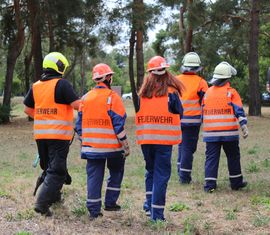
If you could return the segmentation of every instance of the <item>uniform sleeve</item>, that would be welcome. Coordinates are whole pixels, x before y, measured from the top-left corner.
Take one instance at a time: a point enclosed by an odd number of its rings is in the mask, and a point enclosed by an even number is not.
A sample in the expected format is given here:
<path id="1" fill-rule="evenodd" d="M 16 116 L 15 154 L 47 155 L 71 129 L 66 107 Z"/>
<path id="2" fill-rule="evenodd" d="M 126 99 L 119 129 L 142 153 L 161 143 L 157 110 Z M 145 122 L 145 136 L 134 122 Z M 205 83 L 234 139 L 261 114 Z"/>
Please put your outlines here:
<path id="1" fill-rule="evenodd" d="M 33 95 L 33 91 L 32 87 L 31 87 L 25 97 L 23 102 L 25 106 L 32 108 L 36 107 L 35 106 L 34 98 Z"/>
<path id="2" fill-rule="evenodd" d="M 231 104 L 233 107 L 234 113 L 235 115 L 238 119 L 240 126 L 247 124 L 247 118 L 244 111 L 240 95 L 238 93 L 235 89 L 230 89 L 229 92 L 231 92 Z"/>
<path id="3" fill-rule="evenodd" d="M 206 92 L 208 88 L 208 86 L 207 82 L 203 79 L 202 78 L 199 84 L 198 92 L 197 93 L 199 97 L 199 103 L 202 104 L 202 102 L 204 95 Z"/>
<path id="4" fill-rule="evenodd" d="M 174 114 L 180 114 L 180 118 L 182 118 L 183 114 L 183 109 L 182 104 L 179 97 L 177 93 L 169 93 L 169 112 L 170 112 Z"/>
<path id="5" fill-rule="evenodd" d="M 108 113 L 111 118 L 114 129 L 115 132 L 119 140 L 124 140 L 127 138 L 126 133 L 124 129 L 125 121 L 127 116 L 126 113 L 125 108 L 121 99 L 117 94 L 113 92 L 112 94 L 111 101 L 111 107 Z"/>
<path id="6" fill-rule="evenodd" d="M 68 81 L 64 79 L 60 79 L 57 83 L 55 91 L 55 102 L 61 104 L 70 104 L 75 101 L 79 99 L 74 90 L 72 86 Z"/>
<path id="7" fill-rule="evenodd" d="M 82 113 L 80 110 L 78 113 L 78 116 L 75 123 L 75 129 L 76 133 L 80 136 L 82 135 Z"/>

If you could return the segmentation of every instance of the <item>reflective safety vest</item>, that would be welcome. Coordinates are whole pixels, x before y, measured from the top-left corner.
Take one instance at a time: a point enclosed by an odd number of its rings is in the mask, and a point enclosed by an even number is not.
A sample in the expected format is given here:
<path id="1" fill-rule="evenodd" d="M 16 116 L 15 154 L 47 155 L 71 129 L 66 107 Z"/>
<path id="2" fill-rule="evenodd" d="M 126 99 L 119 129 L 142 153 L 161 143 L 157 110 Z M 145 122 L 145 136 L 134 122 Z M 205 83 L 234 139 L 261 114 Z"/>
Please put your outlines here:
<path id="1" fill-rule="evenodd" d="M 229 86 L 224 86 L 220 87 L 216 86 L 211 86 L 207 91 L 204 97 L 203 104 L 203 137 L 230 137 L 239 135 L 239 124 L 234 112 L 232 105 L 228 105 L 231 103 L 231 94 Z"/>
<path id="2" fill-rule="evenodd" d="M 112 90 L 105 88 L 103 89 L 94 89 L 90 91 L 83 97 L 81 106 L 82 116 L 82 152 L 91 152 L 95 153 L 114 152 L 122 150 L 122 146 L 119 142 L 116 134 L 113 127 L 111 119 L 108 113 L 110 109 L 111 104 Z"/>
<path id="3" fill-rule="evenodd" d="M 55 102 L 55 88 L 57 83 L 59 79 L 55 78 L 47 81 L 38 81 L 33 84 L 33 94 L 35 103 L 34 124 L 34 139 L 50 139 L 67 140 L 71 140 L 73 133 L 73 108 L 69 105 L 63 104 L 59 104 Z"/>
<path id="4" fill-rule="evenodd" d="M 161 97 L 157 97 L 153 96 L 152 98 L 140 98 L 140 109 L 136 115 L 136 135 L 138 144 L 151 144 L 172 145 L 181 143 L 182 137 L 180 118 L 180 114 L 174 114 L 169 112 L 168 101 L 168 95 Z"/>
<path id="5" fill-rule="evenodd" d="M 200 98 L 197 93 L 198 93 L 199 89 L 200 83 L 202 79 L 201 77 L 195 74 L 182 74 L 177 76 L 177 78 L 181 81 L 185 88 L 182 92 L 181 98 L 181 102 L 184 110 L 183 117 L 181 120 L 181 123 L 201 123 L 201 117 L 202 111 L 200 102 Z"/>

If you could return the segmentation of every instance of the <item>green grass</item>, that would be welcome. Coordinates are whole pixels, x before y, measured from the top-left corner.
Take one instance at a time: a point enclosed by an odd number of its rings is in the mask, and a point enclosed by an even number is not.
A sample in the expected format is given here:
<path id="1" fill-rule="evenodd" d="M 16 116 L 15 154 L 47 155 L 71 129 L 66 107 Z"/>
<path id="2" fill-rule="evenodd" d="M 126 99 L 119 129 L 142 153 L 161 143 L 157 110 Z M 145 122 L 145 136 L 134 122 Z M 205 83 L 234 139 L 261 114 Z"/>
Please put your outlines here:
<path id="1" fill-rule="evenodd" d="M 125 170 L 120 197 L 118 203 L 123 207 L 121 212 L 111 212 L 103 211 L 104 216 L 96 221 L 89 221 L 86 205 L 87 186 L 85 165 L 86 161 L 80 159 L 80 146 L 76 139 L 70 148 L 68 159 L 69 171 L 73 180 L 72 185 L 63 187 L 64 204 L 53 206 L 52 210 L 54 214 L 52 218 L 45 218 L 32 211 L 36 199 L 32 195 L 35 182 L 41 171 L 38 167 L 33 169 L 32 164 L 37 152 L 36 145 L 32 137 L 32 123 L 27 122 L 27 118 L 23 113 L 22 99 L 15 102 L 13 113 L 16 117 L 12 118 L 12 124 L 0 126 L 0 146 L 1 150 L 0 165 L 0 227 L 9 228 L 4 234 L 43 234 L 47 233 L 64 234 L 183 234 L 187 235 L 202 234 L 268 234 L 270 230 L 270 176 L 269 172 L 270 166 L 270 151 L 267 130 L 270 119 L 270 108 L 264 109 L 262 118 L 249 117 L 249 136 L 246 140 L 240 139 L 241 161 L 243 175 L 249 184 L 248 188 L 238 191 L 231 191 L 229 184 L 229 178 L 226 155 L 222 152 L 217 183 L 218 187 L 215 193 L 209 195 L 203 191 L 204 178 L 205 146 L 200 135 L 197 151 L 195 155 L 193 164 L 192 181 L 191 185 L 183 185 L 179 184 L 176 168 L 177 154 L 177 146 L 174 147 L 172 161 L 172 173 L 167 189 L 165 212 L 166 222 L 159 221 L 155 222 L 149 220 L 145 215 L 142 208 L 145 198 L 145 189 L 144 182 L 145 164 L 140 147 L 136 145 L 135 136 L 134 113 L 131 101 L 125 101 L 128 115 L 126 128 L 132 153 L 126 160 Z M 103 206 L 108 171 L 107 168 L 103 184 L 102 193 Z"/>
<path id="2" fill-rule="evenodd" d="M 269 224 L 270 220 L 270 217 L 269 216 L 265 216 L 259 213 L 253 218 L 252 224 L 256 227 L 262 227 Z"/>
<path id="3" fill-rule="evenodd" d="M 169 206 L 169 211 L 176 212 L 182 211 L 184 210 L 188 210 L 189 208 L 187 205 L 181 202 L 177 202 L 172 204 Z"/>
<path id="4" fill-rule="evenodd" d="M 14 235 L 31 235 L 32 233 L 31 232 L 21 231 L 19 232 L 18 232 Z"/>

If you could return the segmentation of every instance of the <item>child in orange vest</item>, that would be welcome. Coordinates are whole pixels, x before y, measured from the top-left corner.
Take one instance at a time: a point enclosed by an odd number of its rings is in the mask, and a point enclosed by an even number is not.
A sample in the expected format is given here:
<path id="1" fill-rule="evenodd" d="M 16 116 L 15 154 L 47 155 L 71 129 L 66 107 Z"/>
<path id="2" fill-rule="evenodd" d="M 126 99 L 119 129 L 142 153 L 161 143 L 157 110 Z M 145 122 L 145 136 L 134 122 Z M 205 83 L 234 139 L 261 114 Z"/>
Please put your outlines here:
<path id="1" fill-rule="evenodd" d="M 191 176 L 193 160 L 193 155 L 197 149 L 197 145 L 199 137 L 199 133 L 201 124 L 201 103 L 204 95 L 208 87 L 207 83 L 198 73 L 202 70 L 200 58 L 196 52 L 190 52 L 185 55 L 183 59 L 181 68 L 182 74 L 178 75 L 177 77 L 183 84 L 185 88 L 182 94 L 181 99 L 184 111 L 182 121 L 181 119 L 182 137 L 182 143 L 178 147 L 178 157 L 177 166 L 179 178 L 180 183 L 185 184 L 189 184 L 192 180 Z"/>
<path id="2" fill-rule="evenodd" d="M 147 67 L 149 74 L 145 79 L 139 93 L 140 101 L 140 106 L 139 110 L 136 114 L 136 131 L 137 143 L 140 144 L 144 156 L 146 173 L 145 176 L 146 198 L 144 209 L 147 215 L 151 216 L 151 220 L 165 220 L 164 215 L 165 201 L 167 185 L 171 174 L 171 164 L 172 146 L 181 143 L 181 130 L 180 117 L 182 114 L 182 106 L 179 97 L 182 91 L 182 84 L 166 70 L 169 66 L 163 57 L 159 56 L 156 56 L 149 60 Z"/>
<path id="3" fill-rule="evenodd" d="M 227 158 L 231 190 L 238 190 L 247 186 L 247 182 L 243 181 L 243 177 L 241 171 L 239 141 L 239 124 L 245 139 L 248 135 L 247 120 L 242 104 L 241 99 L 237 91 L 231 87 L 229 81 L 232 75 L 236 75 L 237 71 L 228 62 L 222 62 L 215 67 L 213 78 L 210 82 L 213 86 L 208 89 L 203 100 L 203 140 L 206 144 L 205 178 L 205 183 L 204 190 L 211 193 L 216 189 L 217 185 L 218 168 L 220 156 L 221 147 L 223 147 Z"/>
<path id="4" fill-rule="evenodd" d="M 107 64 L 97 64 L 93 69 L 92 73 L 93 79 L 97 84 L 94 88 L 82 97 L 80 110 L 76 124 L 76 129 L 82 141 L 81 150 L 81 158 L 87 160 L 87 164 L 86 168 L 87 174 L 87 207 L 89 211 L 91 221 L 104 215 L 101 213 L 102 198 L 101 194 L 106 162 L 109 170 L 109 174 L 105 196 L 105 210 L 110 211 L 117 211 L 122 208 L 117 203 L 120 193 L 123 176 L 124 172 L 125 158 L 130 153 L 126 133 L 124 127 L 126 116 L 125 108 L 121 99 L 117 93 L 111 90 L 112 77 L 114 73 Z"/>

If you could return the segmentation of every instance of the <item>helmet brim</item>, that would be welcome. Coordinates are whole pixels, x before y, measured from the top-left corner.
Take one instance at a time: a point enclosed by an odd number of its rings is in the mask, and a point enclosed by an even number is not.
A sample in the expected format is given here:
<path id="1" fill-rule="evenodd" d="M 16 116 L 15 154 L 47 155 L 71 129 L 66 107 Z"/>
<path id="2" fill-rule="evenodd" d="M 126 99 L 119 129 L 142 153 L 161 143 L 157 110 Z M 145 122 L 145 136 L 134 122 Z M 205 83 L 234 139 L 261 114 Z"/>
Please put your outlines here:
<path id="1" fill-rule="evenodd" d="M 154 70 L 158 70 L 166 68 L 169 68 L 171 66 L 168 64 L 164 64 L 166 65 L 161 66 L 148 69 L 147 68 L 147 72 L 150 72 Z"/>
<path id="2" fill-rule="evenodd" d="M 198 67 L 201 65 L 198 63 L 184 63 L 183 66 L 188 67 Z"/>
<path id="3" fill-rule="evenodd" d="M 213 77 L 209 82 L 209 84 L 213 84 L 212 85 L 216 83 L 217 81 L 221 80 L 225 80 L 231 78 L 229 77 L 222 76 L 222 77 L 217 78 L 219 77 Z"/>

